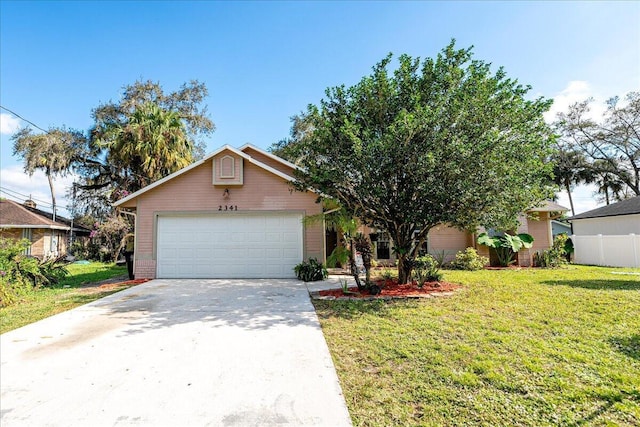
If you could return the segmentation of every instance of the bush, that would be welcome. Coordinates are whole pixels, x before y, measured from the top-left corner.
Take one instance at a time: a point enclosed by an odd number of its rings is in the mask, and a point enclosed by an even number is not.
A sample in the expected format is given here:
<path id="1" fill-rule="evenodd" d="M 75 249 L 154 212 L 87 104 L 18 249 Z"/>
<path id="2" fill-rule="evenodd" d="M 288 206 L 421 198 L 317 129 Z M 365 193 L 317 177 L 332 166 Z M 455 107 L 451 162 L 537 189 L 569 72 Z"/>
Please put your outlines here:
<path id="1" fill-rule="evenodd" d="M 29 241 L 25 239 L 18 241 L 11 239 L 0 238 L 0 306 L 7 306 L 15 302 L 18 297 L 28 292 L 32 288 L 20 268 L 20 262 L 24 259 L 24 267 L 30 268 L 30 264 L 37 264 L 37 260 L 31 258 L 27 258 L 24 254 L 25 249 L 31 245 Z"/>
<path id="2" fill-rule="evenodd" d="M 477 250 L 471 247 L 469 247 L 462 251 L 457 252 L 454 260 L 450 264 L 452 269 L 474 271 L 482 269 L 489 263 L 489 259 L 487 257 L 481 256 L 477 253 Z"/>
<path id="3" fill-rule="evenodd" d="M 11 239 L 0 238 L 0 306 L 6 306 L 12 304 L 21 296 L 40 286 L 53 286 L 68 274 L 66 268 L 55 259 L 51 259 L 40 261 L 36 258 L 25 255 L 25 250 L 31 243 L 25 239 L 18 241 Z"/>
<path id="4" fill-rule="evenodd" d="M 443 275 L 439 270 L 439 263 L 432 255 L 426 255 L 421 257 L 416 258 L 414 262 L 414 276 L 418 283 L 418 287 L 422 287 L 425 282 L 436 282 L 442 280 Z"/>
<path id="5" fill-rule="evenodd" d="M 319 263 L 316 258 L 311 258 L 307 261 L 304 261 L 294 267 L 297 278 L 306 282 L 323 280 L 328 277 L 328 272 L 322 263 Z"/>
<path id="6" fill-rule="evenodd" d="M 130 224 L 125 220 L 118 216 L 113 216 L 100 223 L 94 223 L 90 236 L 90 242 L 87 248 L 89 259 L 105 262 L 116 262 L 121 249 L 124 247 L 124 240 L 126 236 L 130 231 Z"/>
<path id="7" fill-rule="evenodd" d="M 567 262 L 567 248 L 569 245 L 567 244 L 569 237 L 563 233 L 556 236 L 550 249 L 536 252 L 533 256 L 533 265 L 537 267 L 550 268 L 556 268 L 566 264 Z"/>

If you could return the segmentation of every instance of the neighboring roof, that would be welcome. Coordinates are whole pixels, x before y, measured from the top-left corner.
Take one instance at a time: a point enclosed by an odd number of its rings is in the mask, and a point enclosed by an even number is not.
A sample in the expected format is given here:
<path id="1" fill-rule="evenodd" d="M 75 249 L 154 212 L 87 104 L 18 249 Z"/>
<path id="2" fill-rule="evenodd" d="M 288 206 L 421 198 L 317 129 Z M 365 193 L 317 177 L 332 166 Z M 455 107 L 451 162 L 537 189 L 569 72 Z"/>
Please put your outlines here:
<path id="1" fill-rule="evenodd" d="M 33 228 L 67 230 L 71 230 L 71 220 L 57 215 L 55 221 L 53 221 L 53 214 L 36 208 L 26 206 L 12 200 L 2 199 L 0 202 L 0 228 Z M 77 232 L 91 232 L 87 228 L 74 224 L 73 230 Z"/>
<path id="2" fill-rule="evenodd" d="M 202 159 L 159 180 L 135 192 L 124 198 L 117 201 L 113 205 L 117 207 L 163 184 L 168 181 L 177 177 L 203 164 L 222 152 L 226 150 L 230 151 L 257 166 L 290 182 L 296 181 L 293 177 L 282 172 L 255 159 L 248 154 L 240 150 L 225 144 L 224 146 L 207 155 Z M 274 158 L 278 157 L 256 147 L 252 146 L 250 147 Z M 249 147 L 246 144 L 243 148 Z M 282 158 L 282 162 L 286 162 Z"/>
<path id="3" fill-rule="evenodd" d="M 625 215 L 640 214 L 640 195 L 632 198 L 582 213 L 569 218 L 570 221 L 578 219 L 596 218 L 605 217 L 620 216 Z"/>
<path id="4" fill-rule="evenodd" d="M 569 209 L 558 204 L 552 201 L 546 200 L 542 202 L 541 202 L 540 206 L 529 209 L 529 211 L 542 212 L 562 212 L 569 211 Z"/>

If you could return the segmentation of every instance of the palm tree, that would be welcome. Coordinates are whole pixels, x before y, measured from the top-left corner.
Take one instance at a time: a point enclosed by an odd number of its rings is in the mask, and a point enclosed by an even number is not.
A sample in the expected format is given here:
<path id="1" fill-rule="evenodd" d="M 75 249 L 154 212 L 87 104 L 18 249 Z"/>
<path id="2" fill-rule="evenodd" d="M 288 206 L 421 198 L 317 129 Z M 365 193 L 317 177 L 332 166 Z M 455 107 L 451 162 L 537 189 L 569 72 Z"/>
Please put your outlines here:
<path id="1" fill-rule="evenodd" d="M 182 168 L 187 166 L 192 162 L 193 145 L 187 134 L 185 126 L 178 112 L 163 109 L 155 103 L 145 102 L 136 108 L 125 123 L 116 123 L 98 130 L 95 134 L 97 146 L 108 149 L 107 164 L 122 166 L 122 170 L 116 172 L 127 182 L 127 191 L 135 191 Z"/>
<path id="2" fill-rule="evenodd" d="M 13 153 L 23 159 L 25 172 L 31 177 L 36 170 L 42 170 L 47 177 L 51 193 L 54 221 L 56 213 L 56 200 L 53 180 L 54 176 L 65 176 L 70 173 L 74 163 L 79 157 L 80 150 L 85 141 L 85 137 L 81 132 L 56 128 L 51 128 L 46 133 L 34 134 L 30 128 L 26 127 L 15 134 L 12 138 L 14 142 Z"/>
<path id="3" fill-rule="evenodd" d="M 554 164 L 554 183 L 562 188 L 567 192 L 572 213 L 572 215 L 576 215 L 572 196 L 572 190 L 574 186 L 584 182 L 589 182 L 592 176 L 588 170 L 585 156 L 582 152 L 563 147 L 559 147 L 552 157 Z"/>
<path id="4" fill-rule="evenodd" d="M 593 169 L 590 173 L 589 182 L 596 184 L 597 188 L 595 193 L 603 196 L 606 206 L 610 204 L 612 198 L 616 201 L 624 200 L 625 196 L 625 190 L 627 187 L 618 174 L 617 174 L 612 171 L 616 170 L 616 166 L 612 166 L 608 161 L 598 160 L 593 163 Z"/>

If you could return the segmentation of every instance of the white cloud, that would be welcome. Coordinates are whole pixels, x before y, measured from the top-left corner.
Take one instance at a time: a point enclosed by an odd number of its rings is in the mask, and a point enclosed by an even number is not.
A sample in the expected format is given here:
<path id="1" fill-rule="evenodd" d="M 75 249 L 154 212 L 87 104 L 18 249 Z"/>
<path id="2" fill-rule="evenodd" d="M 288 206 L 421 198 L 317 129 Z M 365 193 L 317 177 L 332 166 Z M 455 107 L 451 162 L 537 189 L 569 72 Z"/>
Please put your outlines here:
<path id="1" fill-rule="evenodd" d="M 9 114 L 0 113 L 0 134 L 10 135 L 17 131 L 20 127 L 20 119 L 17 118 Z"/>
<path id="2" fill-rule="evenodd" d="M 601 118 L 607 107 L 604 99 L 594 92 L 589 83 L 585 81 L 570 81 L 565 89 L 553 97 L 554 102 L 549 111 L 544 114 L 545 120 L 549 123 L 553 122 L 556 118 L 557 113 L 562 112 L 566 112 L 572 104 L 583 101 L 593 96 L 594 101 L 590 105 L 590 110 L 588 117 L 598 121 Z"/>
<path id="3" fill-rule="evenodd" d="M 11 165 L 0 170 L 0 196 L 20 202 L 22 202 L 30 197 L 36 202 L 38 208 L 48 212 L 52 212 L 51 199 L 51 195 L 47 178 L 45 174 L 41 171 L 36 171 L 31 177 L 24 172 L 22 166 L 18 165 Z M 73 175 L 55 178 L 53 184 L 56 197 L 57 213 L 63 216 L 69 216 L 69 212 L 66 207 L 70 205 L 70 201 L 67 197 L 67 193 L 74 181 L 77 177 Z"/>

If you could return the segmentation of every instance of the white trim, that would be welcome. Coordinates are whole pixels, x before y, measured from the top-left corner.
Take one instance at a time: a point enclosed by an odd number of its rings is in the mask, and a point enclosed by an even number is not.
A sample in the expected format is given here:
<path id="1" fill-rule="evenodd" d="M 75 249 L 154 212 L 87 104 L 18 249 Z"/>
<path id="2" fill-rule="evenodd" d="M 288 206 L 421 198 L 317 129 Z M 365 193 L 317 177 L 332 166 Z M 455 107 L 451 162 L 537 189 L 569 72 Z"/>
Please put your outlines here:
<path id="1" fill-rule="evenodd" d="M 150 190 L 155 188 L 174 178 L 183 174 L 203 164 L 225 150 L 228 150 L 245 159 L 251 163 L 280 177 L 293 183 L 296 179 L 253 158 L 249 155 L 235 148 L 228 145 L 225 145 L 207 155 L 202 159 L 159 180 L 113 203 L 113 206 L 117 207 L 125 203 L 134 199 Z"/>
<path id="2" fill-rule="evenodd" d="M 298 170 L 302 170 L 302 168 L 282 158 L 260 148 L 250 143 L 249 142 L 239 148 L 243 152 L 246 148 L 250 148 L 262 154 L 287 166 Z"/>

